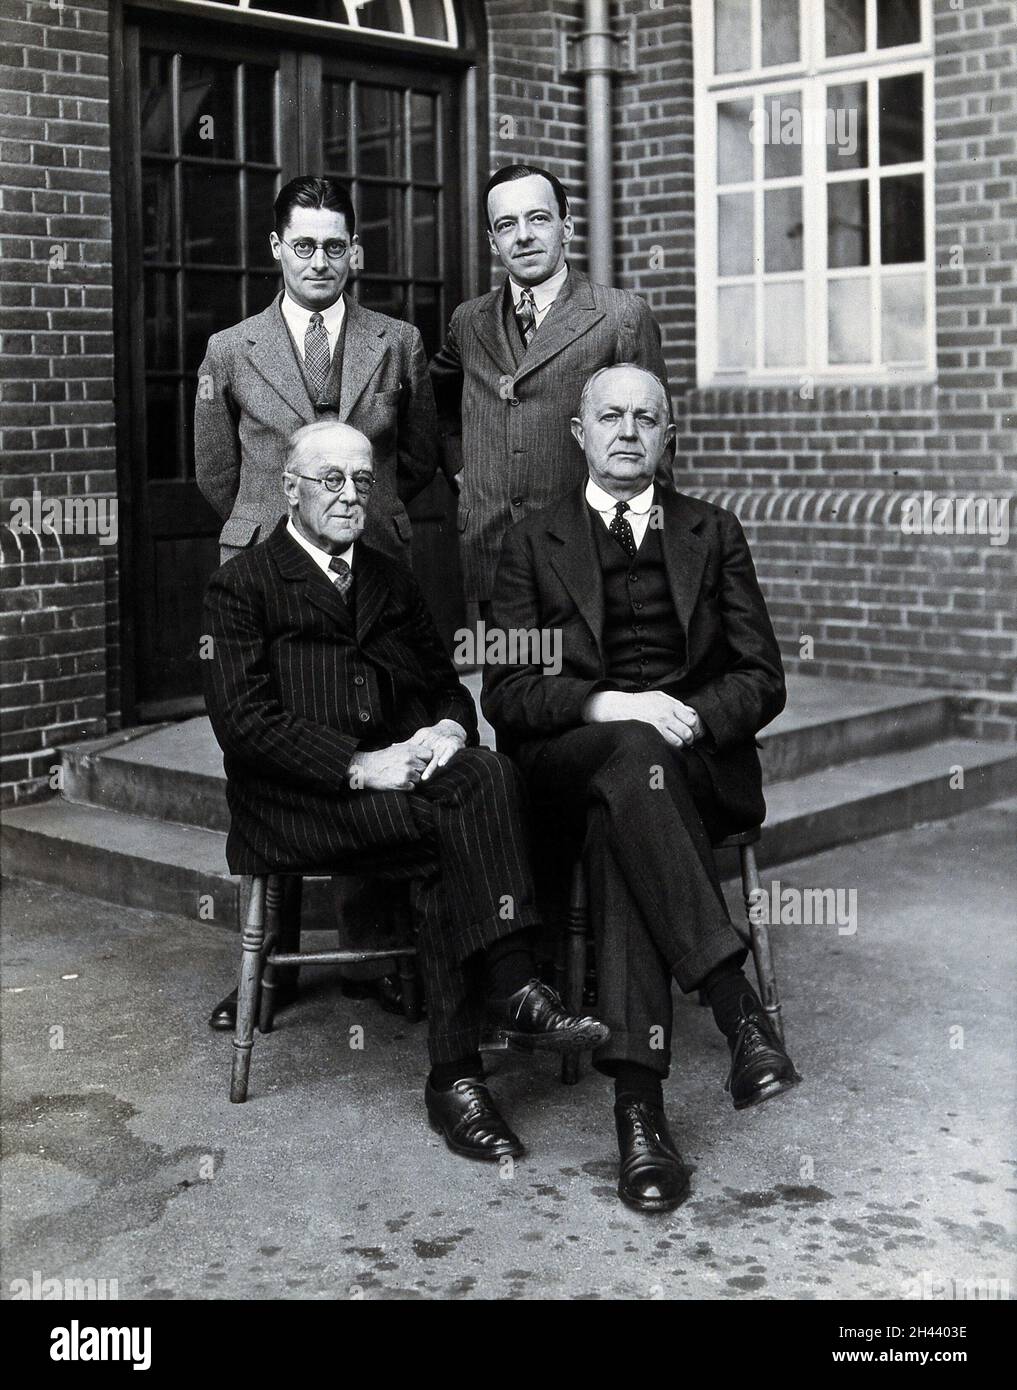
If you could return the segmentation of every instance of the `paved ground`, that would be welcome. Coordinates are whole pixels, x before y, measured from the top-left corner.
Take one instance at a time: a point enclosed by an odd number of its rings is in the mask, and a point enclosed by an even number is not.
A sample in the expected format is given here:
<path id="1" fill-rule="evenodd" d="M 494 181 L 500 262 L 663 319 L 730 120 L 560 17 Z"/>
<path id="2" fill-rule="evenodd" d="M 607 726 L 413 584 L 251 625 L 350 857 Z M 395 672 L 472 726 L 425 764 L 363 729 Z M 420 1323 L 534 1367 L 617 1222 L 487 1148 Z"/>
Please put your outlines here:
<path id="1" fill-rule="evenodd" d="M 228 1040 L 205 1029 L 203 1016 L 234 968 L 236 938 L 174 918 L 111 908 L 31 883 L 8 884 L 5 902 L 4 1028 L 3 1297 L 17 1278 L 117 1278 L 120 1297 L 472 1298 L 891 1297 L 1017 1291 L 1014 1246 L 1014 853 L 1017 801 L 773 870 L 782 885 L 857 889 L 857 932 L 843 935 L 832 925 L 775 929 L 791 1047 L 806 1084 L 757 1110 L 736 1115 L 721 1087 L 727 1052 L 706 1011 L 682 1000 L 669 1106 L 681 1147 L 695 1167 L 693 1200 L 669 1217 L 639 1217 L 617 1203 L 608 1085 L 589 1070 L 577 1089 L 561 1089 L 550 1066 L 502 1065 L 493 1085 L 531 1151 L 510 1174 L 453 1158 L 422 1120 L 423 1031 L 340 997 L 319 971 L 273 1037 L 256 1041 L 249 1104 L 227 1104 Z M 348 1046 L 353 1025 L 366 1029 L 363 1051 Z"/>

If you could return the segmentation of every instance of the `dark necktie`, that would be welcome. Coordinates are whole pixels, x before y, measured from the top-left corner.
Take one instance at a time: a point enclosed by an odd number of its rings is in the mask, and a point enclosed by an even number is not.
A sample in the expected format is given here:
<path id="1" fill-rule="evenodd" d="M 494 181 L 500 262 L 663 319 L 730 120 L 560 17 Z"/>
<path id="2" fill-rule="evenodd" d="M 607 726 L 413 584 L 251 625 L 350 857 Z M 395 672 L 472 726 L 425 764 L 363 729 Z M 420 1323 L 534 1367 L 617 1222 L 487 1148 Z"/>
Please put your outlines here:
<path id="1" fill-rule="evenodd" d="M 625 501 L 618 501 L 615 507 L 615 515 L 609 527 L 609 532 L 619 544 L 630 560 L 635 559 L 637 552 L 637 548 L 632 528 L 624 513 L 629 510 L 629 504 Z"/>
<path id="2" fill-rule="evenodd" d="M 304 363 L 314 388 L 316 403 L 323 398 L 329 374 L 330 358 L 328 339 L 322 316 L 314 312 L 310 317 L 304 340 Z"/>
<path id="3" fill-rule="evenodd" d="M 515 316 L 525 345 L 529 345 L 531 339 L 536 330 L 536 310 L 534 297 L 530 289 L 523 289 L 519 300 L 514 309 Z"/>
<path id="4" fill-rule="evenodd" d="M 348 599 L 353 583 L 353 574 L 350 566 L 345 560 L 338 556 L 333 556 L 329 563 L 329 568 L 334 577 L 332 582 L 344 600 Z"/>

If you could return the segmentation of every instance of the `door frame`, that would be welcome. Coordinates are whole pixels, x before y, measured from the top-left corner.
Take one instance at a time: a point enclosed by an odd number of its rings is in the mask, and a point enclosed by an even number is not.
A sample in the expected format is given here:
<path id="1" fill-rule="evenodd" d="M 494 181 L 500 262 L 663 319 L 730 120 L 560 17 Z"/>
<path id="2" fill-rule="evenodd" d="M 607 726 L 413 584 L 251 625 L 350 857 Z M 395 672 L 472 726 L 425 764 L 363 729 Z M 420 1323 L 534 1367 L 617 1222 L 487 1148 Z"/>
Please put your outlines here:
<path id="1" fill-rule="evenodd" d="M 139 582 L 142 562 L 141 499 L 137 496 L 134 462 L 143 452 L 143 280 L 139 191 L 135 184 L 140 132 L 135 128 L 137 62 L 131 61 L 132 26 L 142 23 L 169 36 L 177 24 L 204 24 L 211 42 L 238 40 L 238 25 L 253 37 L 276 32 L 281 39 L 280 65 L 283 72 L 289 59 L 296 82 L 310 81 L 309 65 L 297 50 L 310 38 L 322 56 L 315 60 L 320 70 L 324 59 L 333 54 L 340 60 L 406 66 L 415 52 L 401 37 L 327 30 L 283 17 L 243 11 L 204 12 L 177 0 L 109 0 L 111 193 L 117 496 L 120 521 L 118 544 L 120 714 L 123 726 L 140 722 L 137 664 L 141 655 Z M 460 123 L 457 142 L 460 198 L 459 235 L 459 276 L 449 279 L 449 306 L 483 292 L 481 248 L 486 244 L 479 192 L 487 178 L 488 154 L 486 17 L 483 3 L 457 4 L 461 44 L 457 49 L 427 48 L 427 61 L 458 79 Z M 302 161 L 310 159 L 315 137 L 305 126 L 291 134 Z"/>

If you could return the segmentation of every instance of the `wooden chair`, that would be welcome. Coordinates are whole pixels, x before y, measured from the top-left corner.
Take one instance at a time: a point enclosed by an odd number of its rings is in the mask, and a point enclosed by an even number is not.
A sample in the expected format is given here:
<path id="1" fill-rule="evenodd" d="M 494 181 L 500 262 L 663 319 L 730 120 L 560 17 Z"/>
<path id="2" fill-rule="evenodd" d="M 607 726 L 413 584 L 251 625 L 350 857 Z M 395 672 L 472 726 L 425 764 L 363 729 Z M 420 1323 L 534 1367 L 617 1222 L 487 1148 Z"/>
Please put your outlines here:
<path id="1" fill-rule="evenodd" d="M 753 957 L 762 1003 L 778 1037 L 783 1043 L 783 1029 L 779 996 L 766 923 L 755 919 L 760 916 L 752 910 L 760 884 L 754 848 L 761 838 L 761 829 L 756 827 L 713 842 L 714 850 L 737 848 L 739 852 L 743 895 L 749 924 L 747 929 L 737 922 L 733 923 L 735 930 Z M 579 858 L 573 867 L 569 906 L 564 933 L 564 1002 L 568 1011 L 574 1014 L 582 1011 L 587 970 L 588 942 L 588 903 L 586 879 L 583 863 Z M 563 1056 L 561 1079 L 564 1084 L 575 1084 L 579 1077 L 579 1053 L 570 1051 Z"/>
<path id="2" fill-rule="evenodd" d="M 230 1096 L 232 1103 L 243 1103 L 246 1099 L 256 1013 L 260 1032 L 269 1033 L 273 1027 L 278 969 L 324 964 L 355 964 L 367 961 L 396 958 L 402 986 L 404 1011 L 408 1020 L 415 1023 L 420 1016 L 418 985 L 413 961 L 417 949 L 412 946 L 387 946 L 377 949 L 310 952 L 277 949 L 281 934 L 280 910 L 283 896 L 282 881 L 289 877 L 299 881 L 289 909 L 299 916 L 300 906 L 299 886 L 305 878 L 328 877 L 316 874 L 301 875 L 260 874 L 244 877 L 244 884 L 249 890 L 249 903 L 243 932 L 236 1029 L 234 1034 Z"/>

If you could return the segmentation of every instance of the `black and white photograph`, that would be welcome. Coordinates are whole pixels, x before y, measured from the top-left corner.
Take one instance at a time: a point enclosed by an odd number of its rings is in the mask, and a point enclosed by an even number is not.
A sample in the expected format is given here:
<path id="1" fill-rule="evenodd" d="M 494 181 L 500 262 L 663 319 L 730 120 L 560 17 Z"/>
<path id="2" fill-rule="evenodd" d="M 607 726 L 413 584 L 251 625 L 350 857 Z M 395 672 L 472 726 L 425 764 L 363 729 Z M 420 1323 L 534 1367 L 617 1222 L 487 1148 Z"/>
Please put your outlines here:
<path id="1" fill-rule="evenodd" d="M 1011 0 L 0 0 L 0 658 L 2 841 L 0 1300 L 47 1304 L 21 1326 L 35 1361 L 154 1372 L 326 1368 L 329 1350 L 305 1315 L 319 1303 L 693 1303 L 702 1365 L 716 1367 L 739 1319 L 749 1358 L 798 1345 L 799 1365 L 964 1363 L 982 1369 L 1017 1285 L 1017 5 Z M 215 1355 L 194 1341 L 223 1303 L 273 1304 L 275 1332 L 238 1318 Z"/>

